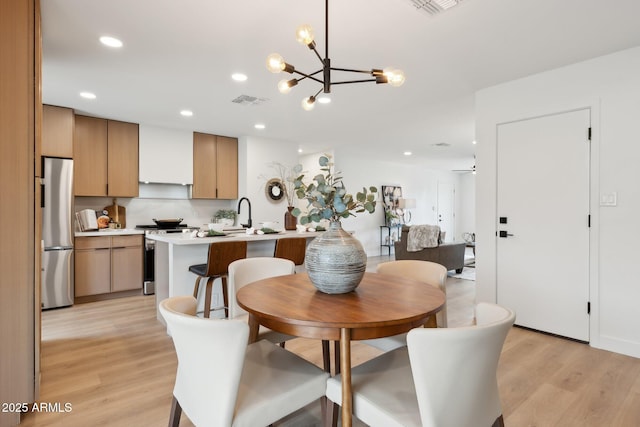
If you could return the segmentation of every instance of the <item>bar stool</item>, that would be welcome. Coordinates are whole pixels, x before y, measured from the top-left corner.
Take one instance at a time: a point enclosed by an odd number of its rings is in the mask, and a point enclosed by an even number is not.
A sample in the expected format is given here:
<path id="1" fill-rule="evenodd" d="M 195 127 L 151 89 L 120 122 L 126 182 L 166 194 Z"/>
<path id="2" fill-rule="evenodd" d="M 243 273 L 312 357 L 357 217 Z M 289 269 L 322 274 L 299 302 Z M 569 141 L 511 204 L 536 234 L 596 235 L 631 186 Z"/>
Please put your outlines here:
<path id="1" fill-rule="evenodd" d="M 303 265 L 305 257 L 307 240 L 303 237 L 295 237 L 293 238 L 283 238 L 276 240 L 274 255 L 275 258 L 281 258 L 288 259 L 294 262 L 295 265 Z"/>
<path id="2" fill-rule="evenodd" d="M 228 317 L 228 288 L 227 284 L 228 268 L 229 264 L 236 260 L 246 258 L 247 248 L 247 241 L 236 241 L 234 242 L 216 242 L 209 245 L 207 264 L 190 265 L 189 271 L 197 275 L 195 283 L 193 296 L 197 299 L 199 291 L 201 279 L 207 278 L 205 294 L 205 300 L 204 317 L 209 318 L 211 309 L 212 289 L 213 283 L 215 279 L 220 278 L 221 282 L 224 305 L 225 317 Z"/>

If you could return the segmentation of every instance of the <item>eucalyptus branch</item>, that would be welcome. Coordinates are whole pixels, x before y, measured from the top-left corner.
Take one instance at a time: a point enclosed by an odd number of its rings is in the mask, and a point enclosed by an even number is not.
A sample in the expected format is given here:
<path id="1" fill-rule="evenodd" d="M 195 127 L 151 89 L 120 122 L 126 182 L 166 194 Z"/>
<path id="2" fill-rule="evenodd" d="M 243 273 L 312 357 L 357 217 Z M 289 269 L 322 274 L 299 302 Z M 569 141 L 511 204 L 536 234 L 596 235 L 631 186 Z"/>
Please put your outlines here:
<path id="1" fill-rule="evenodd" d="M 365 211 L 371 213 L 375 211 L 377 187 L 371 186 L 368 190 L 363 187 L 362 192 L 357 192 L 355 198 L 347 192 L 342 179 L 341 172 L 333 172 L 334 164 L 330 155 L 325 154 L 319 158 L 320 169 L 322 173 L 315 176 L 309 184 L 303 183 L 304 173 L 294 180 L 295 193 L 299 200 L 307 200 L 307 211 L 304 215 L 301 209 L 295 208 L 291 213 L 298 217 L 302 225 L 326 219 L 332 221 L 338 221 L 342 218 L 346 218 Z"/>

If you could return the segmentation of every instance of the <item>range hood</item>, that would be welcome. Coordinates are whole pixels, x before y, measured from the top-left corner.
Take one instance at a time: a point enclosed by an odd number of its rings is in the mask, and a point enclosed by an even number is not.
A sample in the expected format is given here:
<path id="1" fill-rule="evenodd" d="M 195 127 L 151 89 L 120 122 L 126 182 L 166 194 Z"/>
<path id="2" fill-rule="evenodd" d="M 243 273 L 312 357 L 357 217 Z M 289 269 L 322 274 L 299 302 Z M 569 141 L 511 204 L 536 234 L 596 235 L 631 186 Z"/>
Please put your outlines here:
<path id="1" fill-rule="evenodd" d="M 193 183 L 193 132 L 182 130 L 157 127 L 139 124 L 139 174 L 140 188 L 144 188 L 144 183 L 162 184 L 189 185 Z"/>

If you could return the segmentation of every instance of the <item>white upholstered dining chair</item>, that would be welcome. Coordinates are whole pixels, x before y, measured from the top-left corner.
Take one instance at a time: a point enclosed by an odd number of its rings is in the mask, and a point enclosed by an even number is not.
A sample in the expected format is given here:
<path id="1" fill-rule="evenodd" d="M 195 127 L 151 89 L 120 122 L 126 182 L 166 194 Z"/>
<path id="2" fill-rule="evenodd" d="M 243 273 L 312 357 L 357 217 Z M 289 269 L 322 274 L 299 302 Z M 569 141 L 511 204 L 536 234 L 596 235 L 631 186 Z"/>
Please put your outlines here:
<path id="1" fill-rule="evenodd" d="M 264 340 L 248 345 L 249 328 L 246 322 L 230 319 L 209 319 L 196 317 L 196 299 L 191 296 L 177 296 L 162 301 L 159 308 L 173 338 L 178 360 L 178 366 L 173 393 L 173 400 L 169 426 L 178 426 L 182 410 L 196 426 L 251 427 L 268 425 L 324 396 L 328 374 L 317 367 L 292 353 Z"/>
<path id="2" fill-rule="evenodd" d="M 376 271 L 377 273 L 408 278 L 424 282 L 424 283 L 438 288 L 446 294 L 446 284 L 447 272 L 446 267 L 440 264 L 428 261 L 414 260 L 398 260 L 378 264 Z M 400 347 L 406 346 L 406 334 L 400 334 L 394 336 L 369 340 L 363 340 L 362 342 L 384 351 L 390 351 Z M 432 323 L 428 326 L 436 326 L 440 328 L 444 328 L 448 326 L 447 317 L 446 300 L 445 305 L 435 316 L 435 323 Z"/>
<path id="3" fill-rule="evenodd" d="M 229 307 L 229 318 L 242 320 L 247 324 L 248 313 L 237 304 L 236 293 L 244 286 L 252 282 L 267 278 L 291 274 L 295 274 L 295 266 L 294 262 L 288 259 L 271 257 L 250 257 L 232 262 L 228 267 Z M 260 326 L 258 334 L 258 340 L 265 339 L 274 343 L 281 343 L 296 337 L 274 331 L 263 326 Z"/>
<path id="4" fill-rule="evenodd" d="M 515 312 L 494 304 L 480 303 L 476 307 L 476 326 L 456 328 L 417 328 L 410 331 L 407 338 L 408 345 L 383 354 L 352 369 L 353 412 L 356 417 L 372 427 L 411 426 L 436 427 L 477 427 L 504 426 L 496 374 L 499 358 L 506 336 L 515 319 Z M 327 398 L 336 403 L 341 404 L 341 377 L 337 376 L 327 380 Z"/>

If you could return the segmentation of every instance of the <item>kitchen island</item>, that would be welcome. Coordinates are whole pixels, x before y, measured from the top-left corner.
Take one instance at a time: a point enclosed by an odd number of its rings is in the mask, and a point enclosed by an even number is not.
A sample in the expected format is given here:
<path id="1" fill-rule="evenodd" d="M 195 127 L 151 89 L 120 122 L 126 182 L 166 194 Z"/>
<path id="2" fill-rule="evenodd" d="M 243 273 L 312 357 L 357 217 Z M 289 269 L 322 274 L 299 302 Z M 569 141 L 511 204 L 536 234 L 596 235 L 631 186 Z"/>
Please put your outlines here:
<path id="1" fill-rule="evenodd" d="M 286 231 L 278 233 L 259 235 L 255 234 L 250 235 L 243 232 L 234 232 L 221 237 L 192 237 L 191 233 L 154 234 L 145 237 L 155 241 L 155 284 L 156 306 L 164 299 L 179 295 L 191 295 L 193 292 L 196 276 L 188 270 L 190 265 L 207 263 L 208 247 L 210 243 L 221 241 L 247 241 L 247 257 L 257 257 L 261 256 L 272 257 L 275 249 L 275 241 L 282 238 L 305 237 L 309 241 L 323 233 L 321 232 L 311 232 L 299 233 L 295 231 Z M 221 282 L 218 278 L 214 284 L 212 307 L 217 307 L 222 305 L 221 287 L 217 284 Z M 211 313 L 211 317 L 223 317 L 225 311 L 219 310 Z M 203 311 L 203 298 L 199 298 L 198 310 Z M 164 323 L 159 311 L 157 311 L 157 318 Z M 205 287 L 201 285 L 201 292 L 204 292 Z"/>

